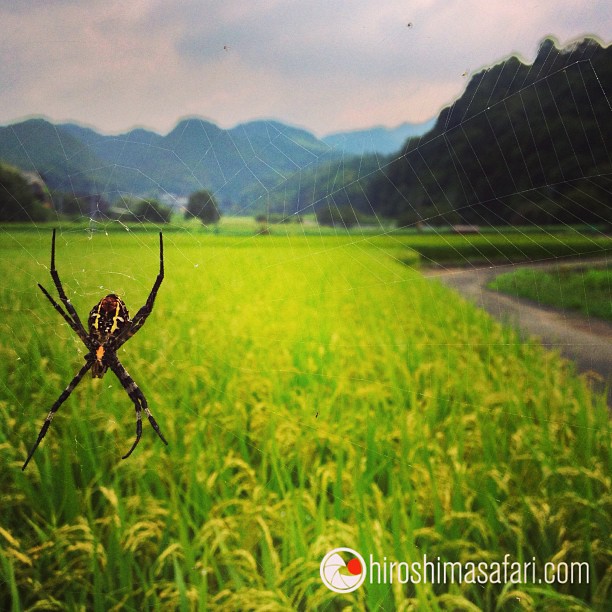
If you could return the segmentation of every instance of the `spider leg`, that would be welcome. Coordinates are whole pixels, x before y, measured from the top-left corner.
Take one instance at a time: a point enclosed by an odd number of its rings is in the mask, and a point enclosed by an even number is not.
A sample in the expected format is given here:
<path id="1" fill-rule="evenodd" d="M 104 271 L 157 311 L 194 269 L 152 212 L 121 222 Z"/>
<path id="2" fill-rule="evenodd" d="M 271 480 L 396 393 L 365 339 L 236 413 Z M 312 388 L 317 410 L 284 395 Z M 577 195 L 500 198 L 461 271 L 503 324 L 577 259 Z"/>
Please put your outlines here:
<path id="1" fill-rule="evenodd" d="M 85 374 L 93 365 L 93 360 L 88 360 L 75 376 L 56 401 L 52 406 L 39 433 L 38 437 L 27 458 L 21 470 L 25 470 L 34 453 L 47 432 L 55 413 L 61 405 L 69 396 Z"/>
<path id="2" fill-rule="evenodd" d="M 62 316 L 72 329 L 79 337 L 90 351 L 92 347 L 91 347 L 88 339 L 84 332 L 53 298 L 43 286 L 39 282 L 38 286 L 47 298 L 58 313 Z"/>
<path id="3" fill-rule="evenodd" d="M 161 231 L 159 235 L 160 241 L 160 269 L 152 289 L 144 305 L 139 310 L 133 318 L 131 323 L 117 338 L 114 344 L 114 349 L 116 350 L 135 334 L 144 324 L 146 320 L 153 310 L 154 302 L 164 277 L 163 237 Z"/>
<path id="4" fill-rule="evenodd" d="M 136 413 L 136 438 L 131 448 L 122 458 L 125 459 L 130 456 L 139 442 L 142 434 L 142 411 L 144 411 L 151 425 L 164 444 L 168 444 L 151 412 L 148 407 L 148 404 L 144 395 L 122 364 L 117 359 L 110 364 L 110 368 L 115 374 L 126 391 L 134 404 Z"/>
<path id="5" fill-rule="evenodd" d="M 64 290 L 58 273 L 55 266 L 55 249 L 56 231 L 54 228 L 52 238 L 52 242 L 51 265 L 50 272 L 59 296 L 66 309 L 72 318 L 76 326 L 80 329 L 83 336 L 87 335 L 82 323 L 74 307 L 68 298 Z"/>

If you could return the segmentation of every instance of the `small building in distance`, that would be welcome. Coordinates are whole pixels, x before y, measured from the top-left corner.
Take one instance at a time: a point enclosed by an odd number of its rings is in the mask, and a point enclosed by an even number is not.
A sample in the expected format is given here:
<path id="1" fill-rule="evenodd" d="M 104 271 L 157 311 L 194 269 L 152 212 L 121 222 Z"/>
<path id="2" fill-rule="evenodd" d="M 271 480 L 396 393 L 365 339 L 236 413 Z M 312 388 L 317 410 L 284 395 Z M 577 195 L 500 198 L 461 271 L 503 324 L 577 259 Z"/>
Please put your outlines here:
<path id="1" fill-rule="evenodd" d="M 475 234 L 480 233 L 480 226 L 476 225 L 462 224 L 458 224 L 451 226 L 452 232 L 458 234 Z"/>

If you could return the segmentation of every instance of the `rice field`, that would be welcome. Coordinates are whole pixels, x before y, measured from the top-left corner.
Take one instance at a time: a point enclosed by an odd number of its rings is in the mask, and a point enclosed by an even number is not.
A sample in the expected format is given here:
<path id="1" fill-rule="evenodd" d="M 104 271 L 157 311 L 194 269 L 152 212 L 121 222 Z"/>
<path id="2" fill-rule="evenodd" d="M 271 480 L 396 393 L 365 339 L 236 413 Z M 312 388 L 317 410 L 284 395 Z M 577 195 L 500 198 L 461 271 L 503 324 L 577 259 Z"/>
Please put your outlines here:
<path id="1" fill-rule="evenodd" d="M 0 605 L 1 609 L 184 610 L 309 610 L 314 609 L 455 610 L 608 609 L 611 591 L 611 430 L 604 396 L 593 394 L 568 362 L 517 335 L 418 272 L 416 254 L 395 237 L 291 235 L 235 238 L 187 232 L 165 234 L 166 276 L 148 324 L 120 350 L 119 358 L 144 392 L 169 445 L 165 447 L 145 420 L 142 440 L 130 459 L 121 459 L 134 440 L 135 414 L 131 401 L 110 371 L 103 380 L 84 379 L 60 410 L 25 473 L 20 469 L 51 405 L 82 364 L 85 349 L 35 285 L 54 289 L 48 272 L 51 228 L 26 232 L 0 228 Z M 349 594 L 335 594 L 321 583 L 318 564 L 329 550 L 343 545 L 379 559 L 414 561 L 426 556 L 451 561 L 535 560 L 538 565 L 588 562 L 589 583 L 521 584 L 367 584 Z M 57 233 L 57 265 L 65 287 L 82 319 L 106 293 L 118 292 L 133 315 L 146 299 L 158 269 L 157 233 L 101 233 L 91 236 L 65 228 Z"/>

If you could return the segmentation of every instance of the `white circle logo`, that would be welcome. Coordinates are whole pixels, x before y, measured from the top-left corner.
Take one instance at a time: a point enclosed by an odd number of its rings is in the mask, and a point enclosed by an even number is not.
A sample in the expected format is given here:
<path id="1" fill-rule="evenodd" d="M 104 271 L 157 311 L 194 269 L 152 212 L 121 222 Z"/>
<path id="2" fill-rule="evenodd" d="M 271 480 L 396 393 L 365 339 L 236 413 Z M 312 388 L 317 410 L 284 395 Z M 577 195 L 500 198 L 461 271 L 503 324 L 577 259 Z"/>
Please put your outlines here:
<path id="1" fill-rule="evenodd" d="M 366 566 L 363 557 L 355 550 L 345 547 L 340 547 L 332 550 L 325 555 L 320 564 L 320 573 L 323 583 L 331 590 L 337 593 L 348 593 L 354 591 L 362 585 L 366 577 Z"/>

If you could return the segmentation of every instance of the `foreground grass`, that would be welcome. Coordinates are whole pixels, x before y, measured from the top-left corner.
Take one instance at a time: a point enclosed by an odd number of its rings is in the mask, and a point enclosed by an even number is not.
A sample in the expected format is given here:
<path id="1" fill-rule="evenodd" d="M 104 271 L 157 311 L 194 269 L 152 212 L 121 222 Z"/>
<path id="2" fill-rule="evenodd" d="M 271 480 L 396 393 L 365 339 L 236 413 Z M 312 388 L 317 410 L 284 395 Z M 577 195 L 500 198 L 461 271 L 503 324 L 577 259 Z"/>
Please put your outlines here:
<path id="1" fill-rule="evenodd" d="M 232 240 L 192 234 L 166 236 L 166 278 L 147 326 L 122 349 L 121 359 L 143 390 L 170 446 L 164 447 L 145 421 L 143 441 L 129 460 L 120 460 L 134 438 L 133 405 L 111 373 L 101 381 L 85 379 L 58 413 L 26 473 L 19 470 L 48 409 L 82 362 L 83 348 L 35 286 L 38 281 L 48 286 L 49 232 L 4 234 L 0 243 L 0 473 L 2 497 L 0 520 L 0 600 L 3 608 L 132 609 L 339 609 L 343 608 L 498 609 L 584 607 L 605 610 L 610 591 L 610 428 L 604 396 L 593 396 L 568 364 L 537 346 L 519 343 L 516 335 L 398 261 L 410 257 L 406 247 L 395 240 L 295 236 Z M 336 595 L 322 586 L 318 574 L 322 555 L 336 546 L 349 546 L 376 557 L 416 562 L 425 554 L 451 561 L 524 560 L 590 563 L 589 584 L 367 585 L 350 595 Z M 68 292 L 82 318 L 106 292 L 119 292 L 133 313 L 144 302 L 158 269 L 156 234 L 82 236 L 63 231 L 58 237 L 58 266 Z"/>
<path id="2" fill-rule="evenodd" d="M 540 303 L 560 308 L 579 311 L 586 315 L 612 320 L 612 268 L 599 269 L 598 268 L 574 270 L 561 267 L 554 271 L 546 271 L 527 268 L 500 275 L 491 282 L 489 287 L 495 290 L 530 299 Z"/>

